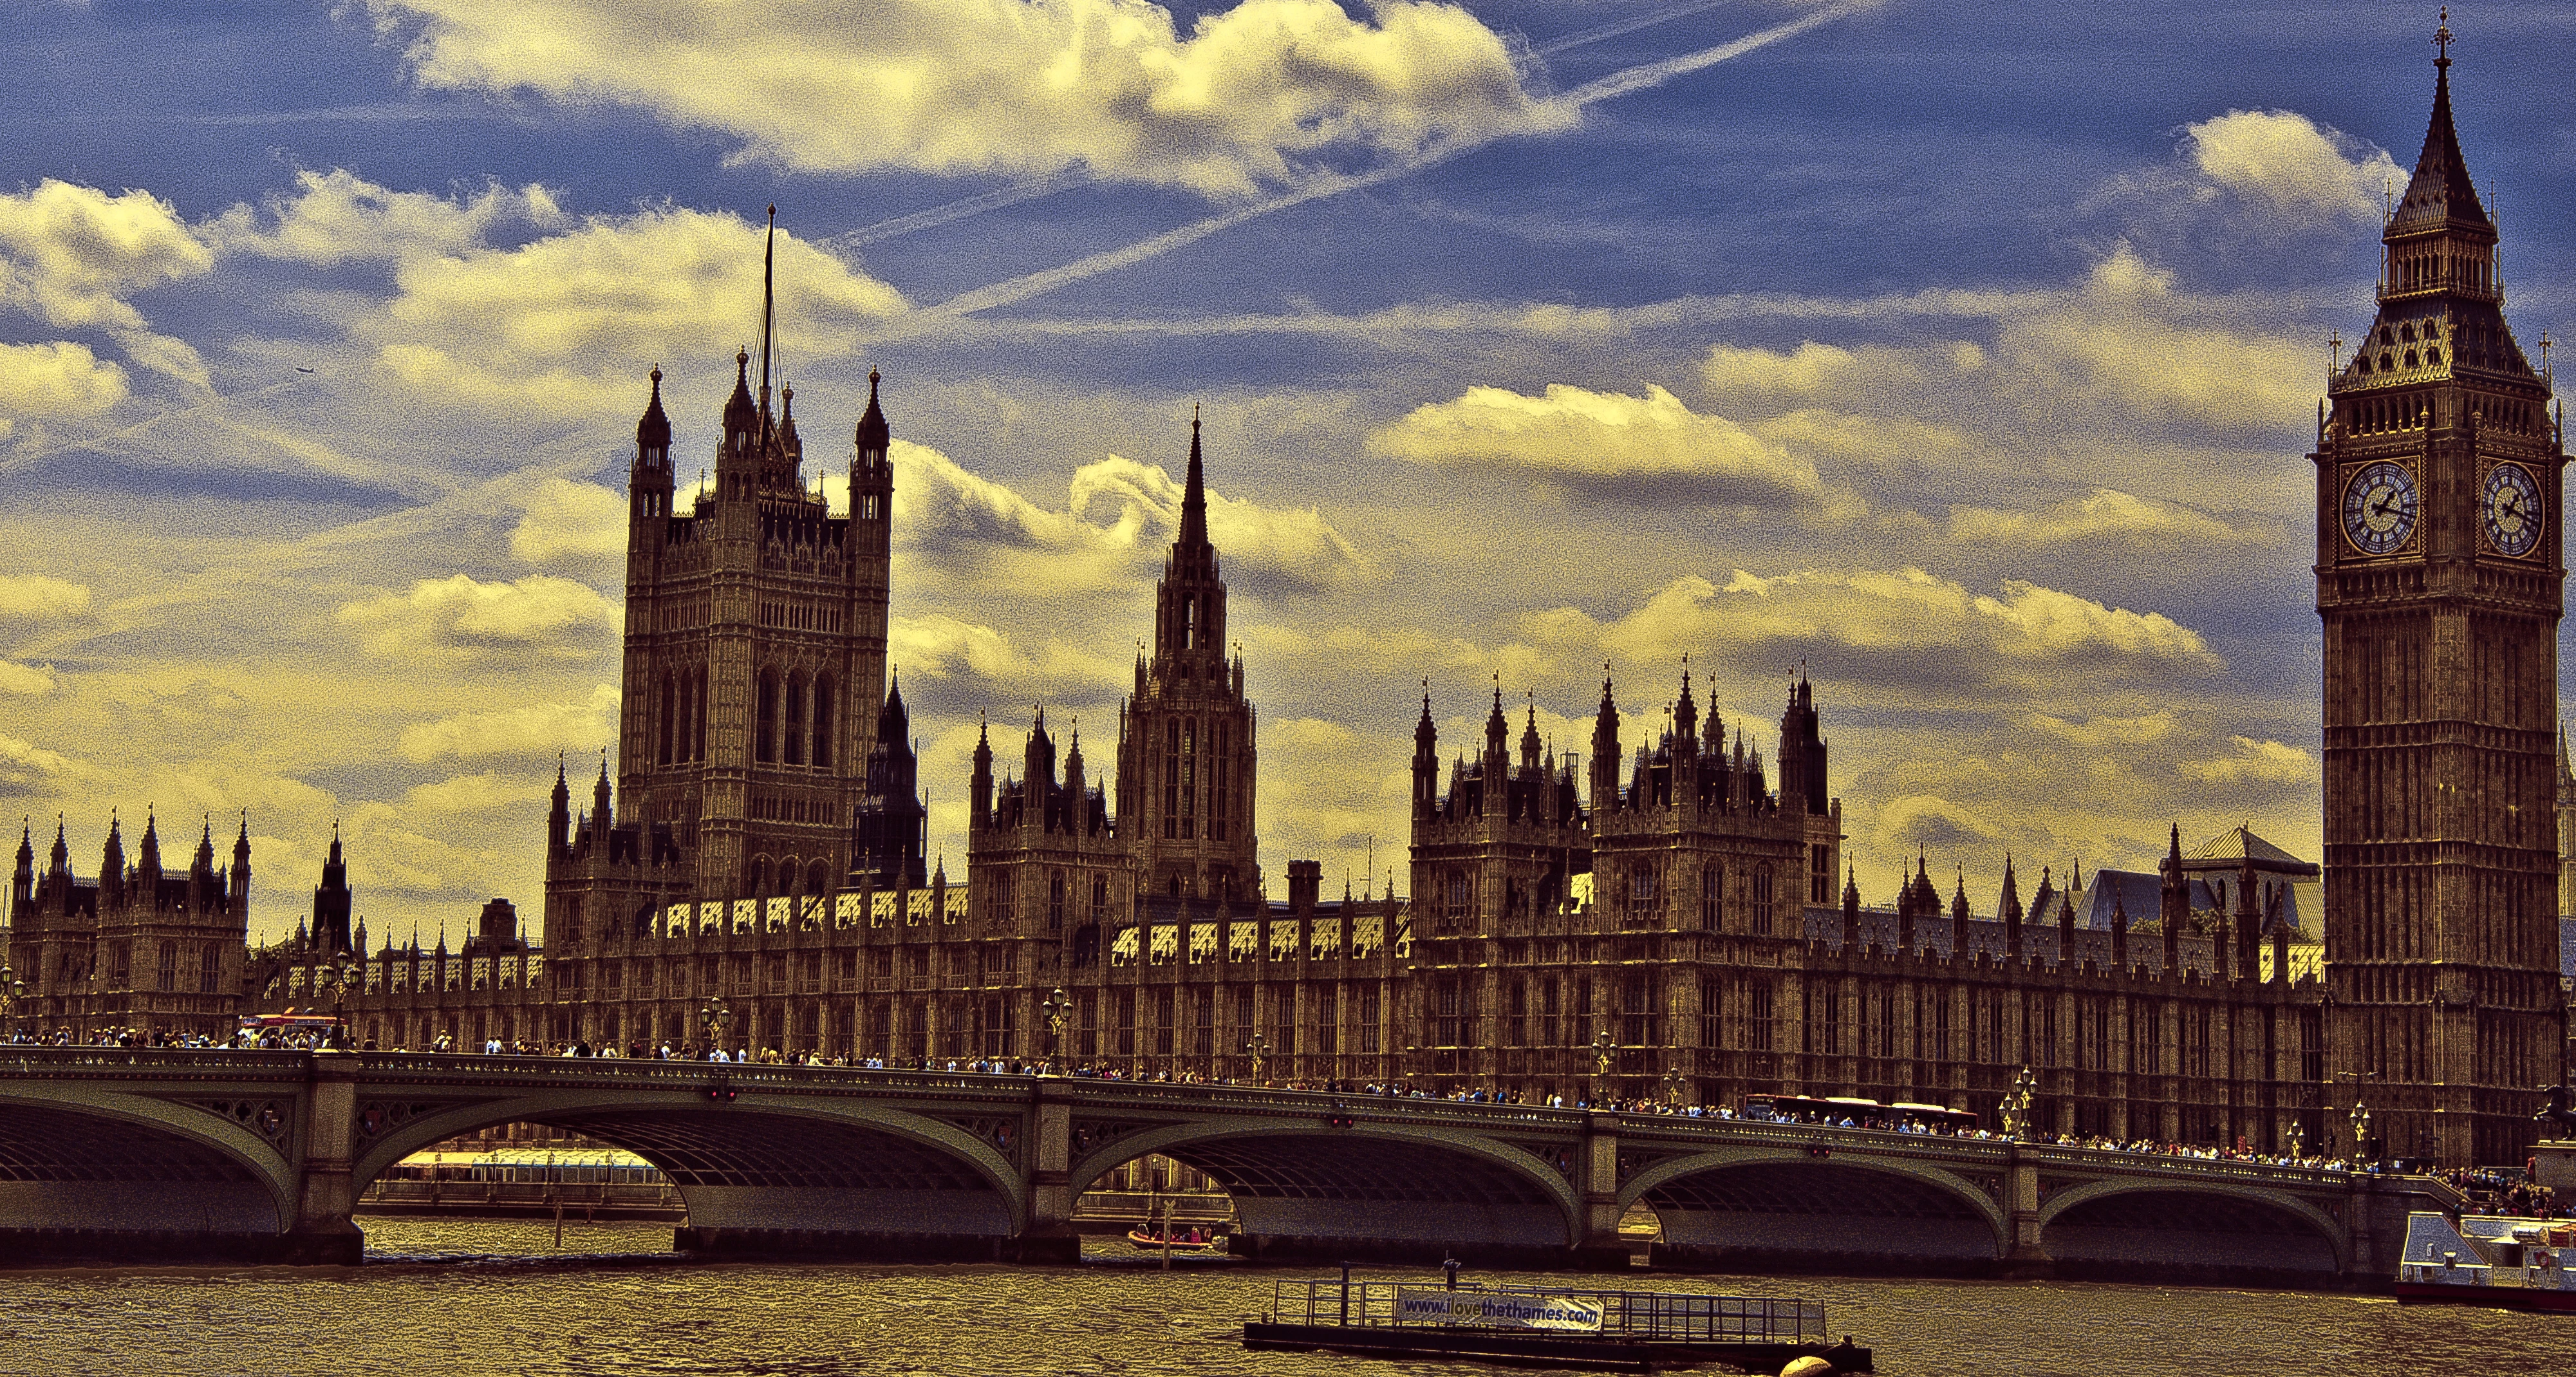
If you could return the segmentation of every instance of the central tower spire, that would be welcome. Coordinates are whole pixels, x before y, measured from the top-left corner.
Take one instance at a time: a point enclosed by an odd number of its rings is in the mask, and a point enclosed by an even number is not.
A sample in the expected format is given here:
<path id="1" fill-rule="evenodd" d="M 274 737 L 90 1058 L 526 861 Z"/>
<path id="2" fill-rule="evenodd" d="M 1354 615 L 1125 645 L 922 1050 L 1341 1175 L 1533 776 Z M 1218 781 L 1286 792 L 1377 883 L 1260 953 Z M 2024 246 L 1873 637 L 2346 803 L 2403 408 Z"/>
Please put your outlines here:
<path id="1" fill-rule="evenodd" d="M 1124 719 L 1119 752 L 1120 829 L 1133 839 L 1145 892 L 1167 898 L 1247 899 L 1259 889 L 1254 817 L 1254 721 L 1239 657 L 1229 661 L 1226 640 L 1227 592 L 1208 532 L 1201 422 L 1194 407 L 1181 513 L 1156 596 L 1156 625 L 1152 652 Z"/>
<path id="2" fill-rule="evenodd" d="M 771 430 L 772 360 L 774 333 L 774 257 L 776 205 L 769 205 L 764 258 L 764 284 L 761 331 L 760 374 L 758 403 L 764 441 Z"/>
<path id="3" fill-rule="evenodd" d="M 1202 455 L 1200 435 L 1201 423 L 1197 407 L 1194 403 L 1191 440 L 1187 464 L 1182 512 L 1176 544 L 1180 547 L 1193 548 L 1208 546 Z"/>

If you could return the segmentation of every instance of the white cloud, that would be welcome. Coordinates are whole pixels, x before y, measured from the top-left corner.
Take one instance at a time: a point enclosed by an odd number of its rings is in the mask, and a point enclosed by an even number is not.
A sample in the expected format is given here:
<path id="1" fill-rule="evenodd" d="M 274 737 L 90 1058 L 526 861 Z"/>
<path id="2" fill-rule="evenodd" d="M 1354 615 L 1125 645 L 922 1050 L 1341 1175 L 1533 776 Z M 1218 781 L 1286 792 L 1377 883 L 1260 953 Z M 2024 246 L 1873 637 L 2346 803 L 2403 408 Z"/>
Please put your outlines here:
<path id="1" fill-rule="evenodd" d="M 29 793 L 61 786 L 77 773 L 79 767 L 75 762 L 59 753 L 5 733 L 0 733 L 0 795 Z"/>
<path id="2" fill-rule="evenodd" d="M 447 815 L 481 813 L 530 804 L 542 796 L 542 790 L 488 771 L 413 787 L 404 794 L 405 807 L 422 812 Z"/>
<path id="3" fill-rule="evenodd" d="M 381 656 L 400 657 L 430 651 L 454 652 L 537 651 L 576 657 L 603 653 L 618 624 L 615 607 L 589 586 L 559 577 L 535 574 L 508 583 L 482 583 L 463 573 L 442 579 L 417 581 L 408 593 L 387 594 L 339 608 L 338 619 L 362 630 L 368 651 Z"/>
<path id="4" fill-rule="evenodd" d="M 1450 143 L 1568 124 L 1576 113 L 1531 91 L 1509 43 L 1457 5 L 1385 0 L 1359 20 L 1331 0 L 1251 0 L 1199 19 L 1184 37 L 1168 9 L 1138 0 L 885 0 L 854 6 L 811 0 L 747 0 L 720 6 L 636 6 L 613 0 L 368 0 L 383 27 L 409 34 L 408 61 L 423 86 L 637 106 L 677 125 L 737 138 L 746 152 L 802 171 L 847 172 L 893 167 L 938 173 L 989 171 L 1039 175 L 1078 167 L 1104 177 L 1236 197 L 1350 160 L 1398 160 Z"/>
<path id="5" fill-rule="evenodd" d="M 745 341 L 755 332 L 762 285 L 764 227 L 731 215 L 664 207 L 621 217 L 591 217 L 574 228 L 513 247 L 472 246 L 403 260 L 394 268 L 395 297 L 352 323 L 353 334 L 377 347 L 382 366 L 415 388 L 444 395 L 462 390 L 498 406 L 542 398 L 554 406 L 634 408 L 644 371 L 655 364 L 703 357 L 710 322 L 738 321 Z M 777 240 L 780 357 L 807 362 L 848 358 L 877 325 L 909 307 L 901 293 L 782 229 Z"/>
<path id="6" fill-rule="evenodd" d="M 2184 777 L 2204 785 L 2225 786 L 2292 786 L 2310 783 L 2318 776 L 2317 759 L 2302 748 L 2268 740 L 2259 740 L 2239 735 L 2230 738 L 2231 752 L 2214 758 L 2177 762 L 2177 768 Z"/>
<path id="7" fill-rule="evenodd" d="M 1061 637 L 1049 637 L 1035 654 L 1024 652 L 1002 630 L 936 612 L 925 616 L 889 619 L 888 660 L 907 676 L 937 680 L 972 678 L 983 680 L 987 689 L 1011 689 L 1013 698 L 1048 697 L 1093 691 L 1118 681 L 1124 665 L 1118 658 L 1095 654 L 1089 647 Z"/>
<path id="8" fill-rule="evenodd" d="M 1211 487 L 1206 490 L 1209 535 L 1230 569 L 1258 571 L 1312 587 L 1368 575 L 1371 567 L 1361 553 L 1312 507 L 1284 510 L 1226 497 Z M 1112 455 L 1079 468 L 1069 484 L 1069 513 L 1084 519 L 1097 501 L 1113 504 L 1119 515 L 1110 528 L 1132 544 L 1150 514 L 1160 536 L 1177 530 L 1186 486 L 1161 467 Z"/>
<path id="9" fill-rule="evenodd" d="M 2032 728 L 2074 745 L 2090 748 L 2132 748 L 2158 744 L 2172 739 L 2180 728 L 2175 711 L 2164 710 L 2150 714 L 2126 717 L 2096 715 L 2077 722 L 2042 713 L 2033 713 L 2026 719 Z"/>
<path id="10" fill-rule="evenodd" d="M 40 697 L 51 693 L 56 685 L 56 673 L 52 665 L 28 665 L 0 659 L 0 694 Z"/>
<path id="11" fill-rule="evenodd" d="M 1723 587 L 1697 575 L 1674 580 L 1615 622 L 1602 625 L 1571 609 L 1524 623 L 1524 633 L 1596 643 L 1633 662 L 1671 663 L 1687 652 L 1715 653 L 1719 663 L 1787 665 L 1803 657 L 1824 680 L 1902 687 L 1926 704 L 1947 696 L 2082 697 L 2090 681 L 2124 686 L 2138 677 L 2200 679 L 2224 668 L 2199 635 L 2161 613 L 2129 611 L 2017 579 L 2001 583 L 1997 594 L 1982 594 L 1914 567 L 1895 571 L 1803 570 L 1766 578 L 1738 570 Z"/>
<path id="12" fill-rule="evenodd" d="M 627 502 L 618 493 L 599 485 L 551 478 L 529 497 L 524 515 L 511 532 L 512 556 L 528 564 L 542 564 L 561 559 L 580 560 L 616 559 L 625 555 L 627 540 Z"/>
<path id="13" fill-rule="evenodd" d="M 461 256 L 483 250 L 497 231 L 518 226 L 560 231 L 572 223 L 546 188 L 535 183 L 514 192 L 495 183 L 456 197 L 385 189 L 341 168 L 327 173 L 299 172 L 295 195 L 271 194 L 256 212 L 248 205 L 237 205 L 207 225 L 207 237 L 222 251 L 286 260 L 318 268 L 332 268 L 355 262 L 398 262 L 437 256 Z"/>
<path id="14" fill-rule="evenodd" d="M 2316 350 L 2302 342 L 2235 329 L 2174 288 L 2173 273 L 2155 267 L 2124 243 L 2094 266 L 2081 287 L 2052 308 L 2007 313 L 2001 320 L 2002 373 L 2024 395 L 2047 408 L 2085 401 L 2118 405 L 2136 417 L 2206 426 L 2276 428 L 2312 404 L 2318 385 Z"/>
<path id="15" fill-rule="evenodd" d="M 473 758 L 540 754 L 548 750 L 575 752 L 597 748 L 614 736 L 619 696 L 614 686 L 601 684 L 585 700 L 536 704 L 520 708 L 458 714 L 405 727 L 399 737 L 398 750 L 405 759 L 421 764 L 445 757 Z"/>
<path id="16" fill-rule="evenodd" d="M 1787 351 L 1720 343 L 1712 346 L 1700 365 L 1701 379 L 1714 394 L 1749 401 L 1848 403 L 1866 397 L 1910 394 L 1929 384 L 1951 384 L 1984 372 L 1989 360 L 1986 350 L 1975 342 L 1960 340 L 1922 346 L 1863 345 L 1849 348 L 1806 339 Z"/>
<path id="17" fill-rule="evenodd" d="M 2367 221 L 2382 212 L 2384 190 L 2392 184 L 2402 188 L 2406 178 L 2387 151 L 2369 145 L 2289 111 L 2234 111 L 2185 126 L 2182 145 L 2199 173 L 2211 182 L 2285 219 L 2317 221 Z"/>
<path id="18" fill-rule="evenodd" d="M 2032 512 L 2013 512 L 1958 505 L 1950 508 L 1950 538 L 1955 541 L 2005 543 L 2028 546 L 2116 541 L 2200 556 L 2267 538 L 2273 533 L 2242 531 L 2216 518 L 2182 504 L 2143 498 L 2108 488 L 2097 488 L 2087 495 Z"/>
<path id="19" fill-rule="evenodd" d="M 115 195 L 49 178 L 33 190 L 0 197 L 0 304 L 24 311 L 57 328 L 97 328 L 107 331 L 137 363 L 202 386 L 208 381 L 204 364 L 187 344 L 154 333 L 141 313 L 125 299 L 134 292 L 206 274 L 214 267 L 214 253 L 169 205 L 144 190 Z"/>
<path id="20" fill-rule="evenodd" d="M 1976 810 L 1937 795 L 1911 794 L 1889 799 L 1874 820 L 1878 837 L 1924 853 L 1981 852 L 1993 846 L 2002 832 L 1992 820 Z"/>
<path id="21" fill-rule="evenodd" d="M 92 592 L 87 586 L 44 575 L 0 575 L 0 615 L 33 619 L 60 619 L 78 616 L 87 612 L 92 602 Z"/>
<path id="22" fill-rule="evenodd" d="M 1426 404 L 1367 437 L 1371 451 L 1424 464 L 1475 466 L 1520 471 L 1567 483 L 1680 481 L 1703 500 L 1718 504 L 1774 509 L 1813 506 L 1828 497 L 1812 463 L 1761 438 L 1725 417 L 1695 413 L 1665 388 L 1649 384 L 1643 397 L 1550 383 L 1543 395 L 1525 395 L 1501 387 L 1475 386 L 1451 402 Z"/>
<path id="23" fill-rule="evenodd" d="M 1113 454 L 1079 467 L 1069 481 L 1067 507 L 1052 510 L 965 468 L 935 449 L 896 440 L 889 451 L 897 469 L 895 523 L 905 552 L 965 568 L 1024 559 L 1043 560 L 1049 586 L 1060 592 L 1132 585 L 1178 527 L 1184 484 L 1163 468 Z M 1309 588 L 1346 583 L 1375 573 L 1368 559 L 1313 507 L 1277 509 L 1207 488 L 1211 537 L 1230 569 Z"/>
<path id="24" fill-rule="evenodd" d="M 16 420 L 103 414 L 129 395 L 125 371 L 112 362 L 100 362 L 86 345 L 69 342 L 20 345 L 0 344 L 0 435 Z"/>

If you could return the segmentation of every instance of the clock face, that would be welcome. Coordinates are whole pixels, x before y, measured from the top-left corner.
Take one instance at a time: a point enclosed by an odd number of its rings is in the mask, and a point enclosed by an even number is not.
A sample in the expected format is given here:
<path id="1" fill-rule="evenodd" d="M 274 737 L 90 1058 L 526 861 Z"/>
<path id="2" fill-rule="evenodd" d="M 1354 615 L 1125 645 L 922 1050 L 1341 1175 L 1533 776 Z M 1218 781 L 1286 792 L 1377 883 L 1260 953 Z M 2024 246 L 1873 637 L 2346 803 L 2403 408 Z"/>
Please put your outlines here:
<path id="1" fill-rule="evenodd" d="M 2403 465 L 2381 460 L 2364 466 L 2349 480 L 2343 499 L 2343 525 L 2348 538 L 2356 549 L 2369 555 L 2384 555 L 2403 547 L 2415 532 L 2418 514 L 2418 492 L 2413 476 Z"/>
<path id="2" fill-rule="evenodd" d="M 2542 509 L 2538 485 L 2527 469 L 2518 463 L 2500 462 L 2492 466 L 2481 489 L 2481 517 L 2483 529 L 2490 546 L 2506 556 L 2517 557 L 2527 555 L 2535 548 L 2541 535 Z"/>

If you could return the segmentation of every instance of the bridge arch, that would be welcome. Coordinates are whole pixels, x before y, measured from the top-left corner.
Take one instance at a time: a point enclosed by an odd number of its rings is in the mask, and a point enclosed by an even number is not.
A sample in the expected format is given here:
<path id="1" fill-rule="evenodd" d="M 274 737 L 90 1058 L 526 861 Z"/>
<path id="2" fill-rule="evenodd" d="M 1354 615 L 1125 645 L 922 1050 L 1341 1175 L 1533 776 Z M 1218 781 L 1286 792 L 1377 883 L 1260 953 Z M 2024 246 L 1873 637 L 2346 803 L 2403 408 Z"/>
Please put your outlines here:
<path id="1" fill-rule="evenodd" d="M 1434 1260 L 1447 1249 L 1472 1262 L 1527 1259 L 1555 1262 L 1582 1240 L 1583 1198 L 1568 1176 L 1530 1152 L 1465 1128 L 1363 1121 L 1343 1127 L 1254 1116 L 1221 1116 L 1123 1134 L 1078 1158 L 1069 1175 L 1077 1194 L 1123 1163 L 1152 1153 L 1169 1157 L 1213 1178 L 1231 1196 L 1241 1225 L 1237 1251 L 1266 1257 L 1356 1252 Z"/>
<path id="2" fill-rule="evenodd" d="M 1020 1174 L 1001 1146 L 942 1119 L 862 1099 L 761 1093 L 723 1104 L 711 1101 L 702 1088 L 662 1093 L 615 1087 L 596 1090 L 561 1089 L 438 1107 L 363 1137 L 351 1174 L 357 1191 L 403 1158 L 446 1138 L 519 1121 L 563 1128 L 631 1151 L 663 1170 L 685 1202 L 693 1234 L 826 1235 L 1005 1238 L 1026 1226 L 1029 1204 Z M 1010 1149 L 1024 1151 L 1015 1117 L 1000 1132 Z"/>
<path id="3" fill-rule="evenodd" d="M 2092 1268 L 2159 1269 L 2183 1273 L 2282 1273 L 2341 1274 L 2352 1267 L 2351 1238 L 2342 1223 L 2322 1208 L 2290 1192 L 2242 1183 L 2117 1177 L 2087 1182 L 2052 1193 L 2039 1210 L 2042 1249 L 2062 1269 L 2079 1272 Z"/>
<path id="4" fill-rule="evenodd" d="M 245 1124 L 212 1107 L 74 1083 L 54 1082 L 40 1095 L 0 1089 L 0 1230 L 265 1236 L 284 1232 L 295 1218 L 297 1177 L 287 1153 L 301 1109 L 292 1097 L 260 1101 Z M 264 1111 L 276 1115 L 274 1142 L 256 1125 Z"/>
<path id="5" fill-rule="evenodd" d="M 1915 1160 L 1839 1149 L 1826 1156 L 1766 1144 L 1712 1149 L 1652 1163 L 1623 1183 L 1617 1199 L 1623 1209 L 1642 1202 L 1655 1210 L 1664 1236 L 1657 1256 L 1676 1261 L 1817 1262 L 1839 1259 L 1868 1270 L 1892 1263 L 1989 1263 L 2003 1256 L 2010 1242 L 2010 1216 L 1992 1195 L 1956 1172 Z"/>

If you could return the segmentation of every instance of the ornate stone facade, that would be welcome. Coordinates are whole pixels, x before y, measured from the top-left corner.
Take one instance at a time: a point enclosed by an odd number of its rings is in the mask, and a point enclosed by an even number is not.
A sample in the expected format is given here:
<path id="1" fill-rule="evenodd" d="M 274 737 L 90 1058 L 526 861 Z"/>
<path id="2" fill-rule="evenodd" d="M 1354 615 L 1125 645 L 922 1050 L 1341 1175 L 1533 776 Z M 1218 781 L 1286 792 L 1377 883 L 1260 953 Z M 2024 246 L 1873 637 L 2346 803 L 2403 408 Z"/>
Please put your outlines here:
<path id="1" fill-rule="evenodd" d="M 209 822 L 185 874 L 164 871 L 156 822 L 149 817 L 133 864 L 126 863 L 120 825 L 112 819 L 96 882 L 83 882 L 71 872 L 66 835 L 59 825 L 46 867 L 37 871 L 31 833 L 22 833 L 11 890 L 6 962 L 26 989 L 11 1008 L 11 1030 L 82 1039 L 129 1031 L 145 1036 L 230 1037 L 243 1004 L 251 870 L 246 815 L 228 866 L 217 867 Z"/>

